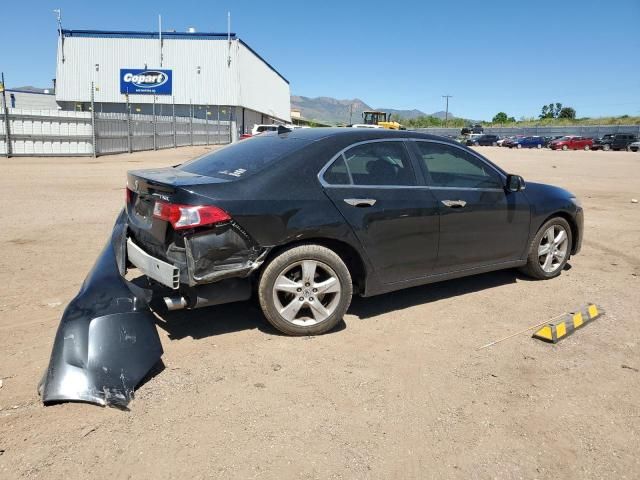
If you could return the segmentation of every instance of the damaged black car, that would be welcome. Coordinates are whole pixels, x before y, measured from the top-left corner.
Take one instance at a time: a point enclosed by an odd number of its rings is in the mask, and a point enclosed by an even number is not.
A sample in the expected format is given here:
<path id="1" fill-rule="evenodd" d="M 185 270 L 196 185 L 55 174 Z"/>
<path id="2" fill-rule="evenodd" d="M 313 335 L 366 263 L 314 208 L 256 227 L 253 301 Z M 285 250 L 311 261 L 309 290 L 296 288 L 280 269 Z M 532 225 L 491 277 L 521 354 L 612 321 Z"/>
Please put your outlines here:
<path id="1" fill-rule="evenodd" d="M 533 278 L 550 280 L 561 273 L 570 257 L 581 250 L 583 213 L 577 197 L 559 187 L 525 182 L 520 176 L 507 173 L 478 153 L 449 139 L 414 132 L 377 129 L 278 129 L 226 147 L 175 167 L 130 171 L 126 183 L 126 204 L 108 243 L 77 297 L 68 305 L 56 338 L 51 361 L 40 388 L 44 401 L 83 400 L 101 404 L 127 402 L 134 387 L 162 354 L 150 304 L 160 299 L 168 310 L 193 309 L 248 299 L 255 294 L 269 323 L 288 335 L 318 335 L 334 328 L 348 309 L 352 295 L 370 296 L 418 285 L 517 266 Z M 145 289 L 125 279 L 126 270 L 135 268 L 148 280 Z"/>

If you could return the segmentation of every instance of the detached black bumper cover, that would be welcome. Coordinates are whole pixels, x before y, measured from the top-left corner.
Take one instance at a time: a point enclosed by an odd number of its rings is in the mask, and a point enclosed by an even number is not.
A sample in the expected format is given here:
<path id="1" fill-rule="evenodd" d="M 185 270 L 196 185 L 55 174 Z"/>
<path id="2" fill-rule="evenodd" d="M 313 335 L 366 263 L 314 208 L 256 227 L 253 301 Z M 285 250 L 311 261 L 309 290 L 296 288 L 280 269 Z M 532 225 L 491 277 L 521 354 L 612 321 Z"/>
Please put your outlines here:
<path id="1" fill-rule="evenodd" d="M 38 388 L 44 404 L 62 401 L 81 401 L 103 405 L 125 407 L 133 397 L 133 390 L 149 371 L 159 360 L 163 352 L 153 315 L 148 305 L 149 295 L 147 291 L 127 281 L 124 277 L 126 261 L 126 214 L 122 211 L 116 222 L 110 239 L 85 280 L 79 293 L 66 308 L 56 335 L 49 365 Z"/>

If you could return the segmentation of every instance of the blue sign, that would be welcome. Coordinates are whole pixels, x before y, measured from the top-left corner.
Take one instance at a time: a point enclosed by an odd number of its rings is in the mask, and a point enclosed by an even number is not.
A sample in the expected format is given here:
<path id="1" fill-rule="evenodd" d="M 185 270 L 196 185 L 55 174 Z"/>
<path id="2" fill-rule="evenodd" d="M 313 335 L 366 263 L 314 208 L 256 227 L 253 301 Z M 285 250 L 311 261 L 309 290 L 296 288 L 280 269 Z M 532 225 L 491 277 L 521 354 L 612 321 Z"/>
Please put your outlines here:
<path id="1" fill-rule="evenodd" d="M 120 69 L 120 94 L 143 94 L 168 95 L 172 95 L 172 70 L 146 69 Z"/>

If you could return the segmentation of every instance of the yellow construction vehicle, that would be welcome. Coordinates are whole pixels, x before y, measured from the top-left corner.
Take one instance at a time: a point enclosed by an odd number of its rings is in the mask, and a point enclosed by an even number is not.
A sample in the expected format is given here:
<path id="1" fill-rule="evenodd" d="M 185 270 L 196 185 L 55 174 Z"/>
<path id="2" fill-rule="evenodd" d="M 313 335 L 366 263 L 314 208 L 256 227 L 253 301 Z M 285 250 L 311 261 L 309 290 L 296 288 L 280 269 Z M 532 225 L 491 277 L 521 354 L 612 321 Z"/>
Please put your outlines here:
<path id="1" fill-rule="evenodd" d="M 381 127 L 386 129 L 401 130 L 406 129 L 401 124 L 395 121 L 391 121 L 391 115 L 389 115 L 385 112 L 379 111 L 364 111 L 362 115 L 363 117 L 363 125 L 373 125 Z"/>

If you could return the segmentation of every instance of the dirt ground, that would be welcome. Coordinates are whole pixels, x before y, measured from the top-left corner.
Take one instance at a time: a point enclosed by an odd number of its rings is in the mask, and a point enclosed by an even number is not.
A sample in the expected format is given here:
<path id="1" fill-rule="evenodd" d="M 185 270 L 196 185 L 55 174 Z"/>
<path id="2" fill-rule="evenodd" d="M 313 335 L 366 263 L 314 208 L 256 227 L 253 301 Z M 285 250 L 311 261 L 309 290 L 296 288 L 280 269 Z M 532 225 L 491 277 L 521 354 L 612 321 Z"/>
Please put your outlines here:
<path id="1" fill-rule="evenodd" d="M 487 147 L 479 150 L 504 168 L 529 180 L 553 183 L 574 191 L 584 203 L 586 236 L 582 253 L 571 260 L 569 269 L 555 281 L 533 282 L 511 270 L 421 287 L 367 299 L 355 299 L 341 328 L 321 337 L 293 338 L 278 335 L 266 322 L 253 301 L 169 315 L 157 324 L 164 348 L 164 369 L 140 387 L 128 411 L 74 403 L 43 408 L 35 387 L 46 367 L 55 331 L 66 303 L 73 297 L 107 239 L 123 201 L 126 170 L 179 163 L 206 150 L 196 147 L 98 158 L 0 159 L 2 214 L 0 269 L 4 276 L 0 296 L 0 478 L 266 478 L 270 479 L 459 478 L 640 478 L 640 204 L 631 203 L 632 198 L 640 199 L 640 153 L 519 151 Z M 536 341 L 527 333 L 479 352 L 479 346 L 589 302 L 597 302 L 607 314 L 555 346 Z"/>

